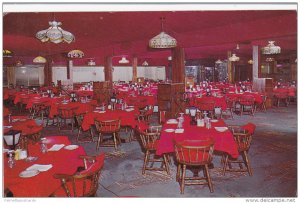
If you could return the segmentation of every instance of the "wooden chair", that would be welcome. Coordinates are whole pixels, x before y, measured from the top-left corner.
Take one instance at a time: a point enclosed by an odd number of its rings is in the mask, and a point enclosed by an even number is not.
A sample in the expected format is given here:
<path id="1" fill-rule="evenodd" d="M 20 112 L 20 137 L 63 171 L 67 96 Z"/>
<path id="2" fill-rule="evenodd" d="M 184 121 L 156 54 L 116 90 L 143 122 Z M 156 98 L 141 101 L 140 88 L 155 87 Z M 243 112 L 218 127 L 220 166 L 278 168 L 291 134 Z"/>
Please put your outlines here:
<path id="1" fill-rule="evenodd" d="M 286 107 L 289 105 L 289 99 L 288 92 L 278 92 L 280 93 L 276 93 L 274 94 L 275 102 L 276 106 L 279 107 L 282 102 Z"/>
<path id="2" fill-rule="evenodd" d="M 221 116 L 222 119 L 223 117 L 223 115 L 227 113 L 229 113 L 232 120 L 234 119 L 233 112 L 234 114 L 235 106 L 235 100 L 229 97 L 226 97 L 226 110 L 224 111 L 222 111 Z"/>
<path id="3" fill-rule="evenodd" d="M 54 178 L 60 179 L 61 183 L 61 187 L 50 196 L 61 197 L 94 197 L 98 189 L 99 183 L 100 174 L 104 164 L 104 154 L 101 154 L 97 156 L 79 156 L 80 159 L 83 159 L 84 167 L 80 167 L 76 173 L 72 175 L 68 174 L 54 174 Z M 79 169 L 82 168 L 83 170 Z"/>
<path id="4" fill-rule="evenodd" d="M 79 115 L 75 115 L 75 120 L 77 123 L 78 132 L 77 135 L 76 139 L 77 143 L 94 142 L 94 136 L 92 128 L 92 125 L 91 128 L 89 130 L 89 136 L 88 136 L 81 138 L 83 136 L 82 132 L 83 133 L 82 125 L 83 119 L 85 114 L 81 114 Z"/>
<path id="5" fill-rule="evenodd" d="M 139 131 L 140 137 L 142 144 L 143 148 L 145 151 L 144 162 L 142 172 L 144 175 L 146 170 L 155 171 L 166 171 L 169 176 L 170 172 L 168 160 L 168 159 L 165 153 L 161 156 L 156 156 L 156 152 L 157 146 L 160 136 L 160 134 L 162 126 L 158 125 L 159 126 L 152 126 L 144 131 Z M 161 163 L 160 167 L 153 165 L 156 163 Z"/>
<path id="6" fill-rule="evenodd" d="M 183 194 L 185 185 L 197 185 L 197 184 L 201 185 L 206 184 L 209 186 L 210 192 L 214 192 L 213 184 L 210 177 L 208 165 L 211 164 L 213 158 L 214 144 L 213 139 L 208 139 L 204 140 L 186 140 L 179 142 L 175 142 L 175 151 L 176 159 L 178 164 L 177 168 L 176 181 L 179 181 L 181 194 Z M 186 167 L 193 167 L 202 168 L 204 171 L 204 177 L 195 176 L 191 177 L 186 176 Z"/>
<path id="7" fill-rule="evenodd" d="M 267 95 L 263 95 L 261 96 L 262 98 L 262 102 L 259 106 L 259 109 L 264 112 L 268 111 L 267 110 L 267 106 L 266 108 L 267 104 L 267 97 L 268 99 Z"/>
<path id="8" fill-rule="evenodd" d="M 244 112 L 248 112 L 250 115 L 254 116 L 255 108 L 255 100 L 253 96 L 249 95 L 245 95 L 240 98 L 239 102 L 241 106 L 240 111 L 240 116 L 242 116 Z"/>
<path id="9" fill-rule="evenodd" d="M 75 115 L 75 109 L 76 111 L 77 107 L 72 107 L 70 108 L 62 106 L 59 106 L 58 109 L 58 128 L 60 132 L 62 125 L 63 122 L 65 127 L 66 125 L 67 127 L 67 121 L 70 120 L 71 124 L 71 129 L 73 133 L 74 127 L 75 119 L 74 121 Z"/>
<path id="10" fill-rule="evenodd" d="M 121 142 L 121 140 L 119 134 L 120 128 L 120 119 L 110 120 L 103 120 L 105 121 L 95 119 L 95 123 L 96 129 L 99 135 L 96 147 L 96 150 L 98 150 L 100 146 L 110 147 L 113 146 L 117 151 L 117 147 Z M 103 138 L 106 136 L 111 136 L 109 137 L 113 139 L 113 143 L 111 143 Z"/>
<path id="11" fill-rule="evenodd" d="M 215 116 L 215 101 L 211 100 L 203 100 L 201 101 L 196 103 L 196 105 L 199 111 L 203 114 L 205 112 L 207 112 L 209 116 L 210 114 L 211 118 L 214 118 Z"/>
<path id="12" fill-rule="evenodd" d="M 248 172 L 251 177 L 253 175 L 248 155 L 248 151 L 249 151 L 252 139 L 252 135 L 249 131 L 245 129 L 240 126 L 229 126 L 229 128 L 233 134 L 236 143 L 238 147 L 238 150 L 241 156 L 242 156 L 242 160 L 238 159 L 230 159 L 228 154 L 222 156 L 223 164 L 223 175 L 225 175 L 226 171 L 235 172 Z M 239 167 L 234 167 L 233 164 L 238 164 Z M 245 168 L 243 166 L 244 164 Z"/>
<path id="13" fill-rule="evenodd" d="M 42 118 L 40 119 L 44 120 L 44 117 L 46 114 L 47 109 L 44 103 L 37 101 L 38 102 L 34 102 L 30 111 L 31 113 L 30 117 L 33 119 L 38 118 Z"/>

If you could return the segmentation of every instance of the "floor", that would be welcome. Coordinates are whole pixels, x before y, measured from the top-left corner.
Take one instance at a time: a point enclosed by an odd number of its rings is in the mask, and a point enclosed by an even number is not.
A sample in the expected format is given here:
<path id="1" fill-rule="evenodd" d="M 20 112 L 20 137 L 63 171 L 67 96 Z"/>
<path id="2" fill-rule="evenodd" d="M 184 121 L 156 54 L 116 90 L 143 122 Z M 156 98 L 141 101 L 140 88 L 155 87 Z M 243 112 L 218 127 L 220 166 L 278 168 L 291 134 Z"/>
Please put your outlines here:
<path id="1" fill-rule="evenodd" d="M 290 104 L 289 107 L 270 108 L 266 112 L 257 112 L 253 117 L 249 115 L 235 116 L 234 120 L 226 119 L 226 124 L 244 124 L 251 122 L 257 125 L 249 153 L 254 175 L 251 177 L 245 173 L 227 173 L 224 177 L 221 173 L 221 167 L 220 156 L 216 155 L 213 160 L 214 166 L 210 171 L 214 187 L 214 193 L 210 193 L 208 187 L 199 185 L 191 186 L 185 186 L 185 194 L 180 194 L 179 184 L 175 181 L 176 166 L 172 160 L 171 167 L 171 175 L 169 176 L 160 173 L 148 172 L 143 176 L 141 172 L 144 154 L 138 141 L 126 142 L 121 144 L 119 149 L 116 153 L 113 148 L 102 148 L 98 151 L 95 150 L 95 143 L 90 143 L 82 144 L 89 155 L 105 152 L 106 156 L 105 164 L 101 175 L 99 188 L 97 192 L 97 197 L 224 197 L 297 197 L 297 104 Z M 43 130 L 43 136 L 54 135 L 68 135 L 72 142 L 76 144 L 75 137 L 76 131 L 72 134 L 66 131 L 57 134 L 57 127 L 48 127 Z M 127 141 L 127 134 L 122 132 L 122 138 Z M 156 116 L 153 116 L 152 121 L 155 122 Z"/>

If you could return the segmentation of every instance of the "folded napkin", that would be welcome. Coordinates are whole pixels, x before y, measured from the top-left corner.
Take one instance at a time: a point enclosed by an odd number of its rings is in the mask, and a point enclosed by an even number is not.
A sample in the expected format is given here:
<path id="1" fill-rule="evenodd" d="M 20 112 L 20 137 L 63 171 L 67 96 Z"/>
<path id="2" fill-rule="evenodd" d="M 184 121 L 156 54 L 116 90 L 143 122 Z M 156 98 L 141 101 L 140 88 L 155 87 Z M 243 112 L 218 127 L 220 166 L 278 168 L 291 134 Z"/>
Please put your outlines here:
<path id="1" fill-rule="evenodd" d="M 63 144 L 55 144 L 49 149 L 47 150 L 49 151 L 58 151 L 66 145 Z"/>
<path id="2" fill-rule="evenodd" d="M 184 129 L 177 129 L 176 128 L 175 133 L 183 133 L 184 131 Z"/>
<path id="3" fill-rule="evenodd" d="M 52 164 L 45 165 L 35 164 L 31 166 L 26 169 L 27 170 L 37 170 L 41 172 L 47 171 L 48 170 L 52 168 L 53 167 Z"/>

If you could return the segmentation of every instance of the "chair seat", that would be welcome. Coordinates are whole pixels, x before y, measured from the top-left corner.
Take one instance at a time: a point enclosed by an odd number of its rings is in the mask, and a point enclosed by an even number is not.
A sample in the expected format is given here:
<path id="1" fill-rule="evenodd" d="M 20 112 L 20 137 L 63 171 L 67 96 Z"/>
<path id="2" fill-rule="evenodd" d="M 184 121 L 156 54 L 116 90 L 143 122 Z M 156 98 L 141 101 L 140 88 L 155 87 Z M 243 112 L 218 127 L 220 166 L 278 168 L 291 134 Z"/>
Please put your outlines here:
<path id="1" fill-rule="evenodd" d="M 83 190 L 83 188 L 84 180 L 78 179 L 80 180 L 74 180 L 76 181 L 75 185 L 76 189 L 76 192 L 77 196 L 84 196 L 84 193 L 85 193 L 90 190 L 91 186 L 91 180 L 85 180 L 86 182 L 86 188 L 84 192 Z M 59 197 L 67 197 L 67 195 L 63 187 L 60 187 L 59 189 L 54 192 L 54 196 Z M 72 182 L 67 182 L 67 186 L 68 188 L 72 188 Z M 71 197 L 75 197 L 74 192 L 72 189 L 70 192 Z"/>
<path id="2" fill-rule="evenodd" d="M 112 133 L 117 132 L 121 129 L 117 126 L 103 126 L 99 132 L 104 133 Z"/>
<path id="3" fill-rule="evenodd" d="M 182 150 L 184 151 L 178 151 L 178 160 L 176 160 L 180 163 L 190 165 L 203 165 L 208 164 L 212 161 L 212 157 L 207 153 L 203 153 L 202 151 L 191 150 L 193 151 L 186 150 Z"/>
<path id="4" fill-rule="evenodd" d="M 152 143 L 147 143 L 145 147 L 147 150 L 156 150 L 158 146 L 159 140 L 156 140 Z"/>

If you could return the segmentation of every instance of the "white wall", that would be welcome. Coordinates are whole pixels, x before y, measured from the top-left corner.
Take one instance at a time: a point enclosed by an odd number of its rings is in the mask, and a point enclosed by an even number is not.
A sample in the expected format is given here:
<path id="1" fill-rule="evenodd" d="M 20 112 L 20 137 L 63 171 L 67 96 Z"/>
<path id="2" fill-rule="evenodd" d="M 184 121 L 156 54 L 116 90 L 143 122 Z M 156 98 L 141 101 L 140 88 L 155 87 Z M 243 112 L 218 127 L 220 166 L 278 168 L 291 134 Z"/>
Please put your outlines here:
<path id="1" fill-rule="evenodd" d="M 153 67 L 155 66 L 140 66 L 138 67 L 137 68 L 137 77 L 142 77 L 154 80 L 165 80 L 166 78 L 165 67 L 163 66 Z"/>
<path id="2" fill-rule="evenodd" d="M 115 66 L 113 67 L 112 80 L 115 81 L 119 81 L 117 80 L 124 81 L 132 81 L 133 73 L 133 68 L 131 67 L 125 66 L 127 67 L 121 66 Z"/>
<path id="3" fill-rule="evenodd" d="M 73 82 L 80 82 L 99 81 L 105 81 L 104 68 L 105 67 L 95 66 L 73 66 Z"/>
<path id="4" fill-rule="evenodd" d="M 80 82 L 99 81 L 104 81 L 104 67 L 96 66 L 74 66 L 71 68 L 72 72 L 72 78 L 74 83 Z M 67 79 L 67 67 L 52 67 L 52 81 L 56 83 L 57 83 L 57 80 L 66 81 Z"/>
<path id="5" fill-rule="evenodd" d="M 63 81 L 67 80 L 67 67 L 52 67 L 52 83 L 53 81 L 56 85 L 57 84 L 57 80 L 59 80 Z"/>

